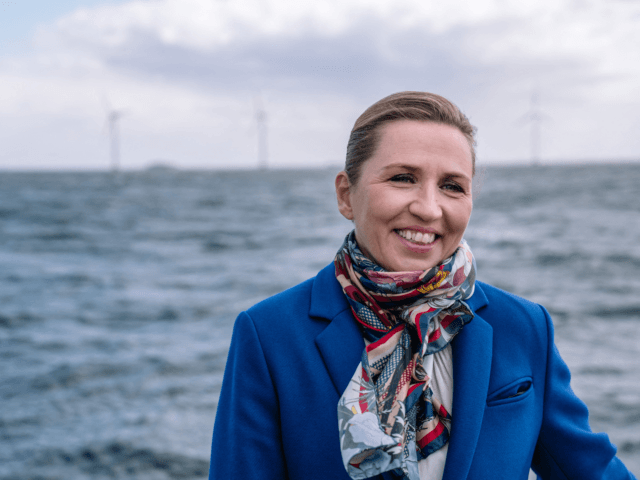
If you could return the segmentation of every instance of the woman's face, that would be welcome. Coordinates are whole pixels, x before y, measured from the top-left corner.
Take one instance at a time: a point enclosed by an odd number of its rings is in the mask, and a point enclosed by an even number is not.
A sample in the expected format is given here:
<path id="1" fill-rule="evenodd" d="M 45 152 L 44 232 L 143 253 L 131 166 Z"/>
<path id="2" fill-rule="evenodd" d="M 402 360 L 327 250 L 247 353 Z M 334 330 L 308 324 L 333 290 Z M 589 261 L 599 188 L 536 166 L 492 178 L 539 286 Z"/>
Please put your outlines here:
<path id="1" fill-rule="evenodd" d="M 455 127 L 437 123 L 409 120 L 396 120 L 381 126 L 377 150 L 362 166 L 359 180 L 356 185 L 350 185 L 345 172 L 340 172 L 335 180 L 339 209 L 343 216 L 354 221 L 356 238 L 359 246 L 367 256 L 389 271 L 405 271 L 426 270 L 438 264 L 454 252 L 463 236 L 472 210 L 472 163 L 470 147 L 464 135 Z"/>

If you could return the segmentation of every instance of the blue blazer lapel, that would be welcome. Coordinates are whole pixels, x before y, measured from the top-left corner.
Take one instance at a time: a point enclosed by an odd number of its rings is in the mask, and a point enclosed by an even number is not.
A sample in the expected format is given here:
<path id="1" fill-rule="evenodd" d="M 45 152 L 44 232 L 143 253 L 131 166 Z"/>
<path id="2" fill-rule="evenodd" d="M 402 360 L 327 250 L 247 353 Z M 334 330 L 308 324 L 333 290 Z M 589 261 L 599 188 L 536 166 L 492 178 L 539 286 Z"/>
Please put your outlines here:
<path id="1" fill-rule="evenodd" d="M 341 287 L 336 279 L 333 264 L 331 264 L 319 272 L 314 281 L 311 297 L 310 316 L 330 321 L 327 327 L 316 337 L 315 341 L 328 372 L 339 396 L 343 393 L 352 377 L 360 361 L 365 345 L 362 335 L 354 319 Z"/>
<path id="2" fill-rule="evenodd" d="M 475 313 L 474 319 L 462 329 L 452 342 L 454 382 L 452 418 L 452 426 L 443 480 L 463 480 L 467 477 L 481 428 L 488 390 L 491 369 L 493 329 L 478 313 L 488 302 L 480 286 L 476 284 L 476 291 L 468 303 Z"/>
<path id="3" fill-rule="evenodd" d="M 339 396 L 344 392 L 353 376 L 360 361 L 365 347 L 363 338 L 350 310 L 346 310 L 332 320 L 328 327 L 316 337 L 316 344 L 319 349 L 327 369 Z"/>

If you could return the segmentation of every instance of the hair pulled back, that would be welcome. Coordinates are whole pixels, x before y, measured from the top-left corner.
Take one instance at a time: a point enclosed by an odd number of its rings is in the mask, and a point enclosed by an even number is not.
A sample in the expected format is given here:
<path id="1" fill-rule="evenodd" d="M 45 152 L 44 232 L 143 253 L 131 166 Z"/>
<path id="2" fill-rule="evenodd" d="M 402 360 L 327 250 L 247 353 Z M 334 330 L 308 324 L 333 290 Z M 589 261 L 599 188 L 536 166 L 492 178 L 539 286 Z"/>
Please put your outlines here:
<path id="1" fill-rule="evenodd" d="M 468 141 L 471 153 L 472 163 L 472 172 L 475 176 L 475 127 L 471 125 L 467 117 L 453 103 L 441 96 L 426 92 L 406 91 L 390 95 L 373 104 L 357 119 L 351 132 L 347 148 L 345 170 L 350 184 L 355 186 L 359 179 L 362 166 L 374 153 L 379 140 L 380 127 L 385 124 L 397 120 L 409 120 L 426 121 L 449 125 L 459 129 Z"/>

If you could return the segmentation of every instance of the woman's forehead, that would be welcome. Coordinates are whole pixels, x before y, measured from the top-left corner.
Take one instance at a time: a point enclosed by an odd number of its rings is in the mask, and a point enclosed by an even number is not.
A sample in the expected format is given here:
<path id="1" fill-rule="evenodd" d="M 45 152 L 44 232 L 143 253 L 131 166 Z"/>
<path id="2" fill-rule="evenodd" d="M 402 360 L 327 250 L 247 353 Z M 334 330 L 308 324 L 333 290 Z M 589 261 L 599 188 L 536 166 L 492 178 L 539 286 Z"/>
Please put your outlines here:
<path id="1" fill-rule="evenodd" d="M 432 169 L 448 170 L 461 175 L 472 177 L 472 158 L 470 148 L 465 136 L 455 127 L 440 123 L 410 120 L 402 120 L 387 123 L 380 130 L 376 150 L 372 156 L 365 164 L 365 170 L 384 171 L 402 167 L 415 170 L 427 168 Z"/>

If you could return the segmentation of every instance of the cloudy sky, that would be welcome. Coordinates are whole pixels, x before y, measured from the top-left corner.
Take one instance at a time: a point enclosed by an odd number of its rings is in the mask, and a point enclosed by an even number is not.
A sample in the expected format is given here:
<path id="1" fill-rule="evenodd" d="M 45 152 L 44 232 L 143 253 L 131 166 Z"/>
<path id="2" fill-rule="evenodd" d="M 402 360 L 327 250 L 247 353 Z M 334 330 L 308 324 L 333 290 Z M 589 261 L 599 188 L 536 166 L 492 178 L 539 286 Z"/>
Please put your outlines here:
<path id="1" fill-rule="evenodd" d="M 399 90 L 426 90 L 442 94 L 458 104 L 478 128 L 478 159 L 483 164 L 528 162 L 530 157 L 530 130 L 526 118 L 535 91 L 541 111 L 541 162 L 640 160 L 640 2 L 636 0 L 353 0 L 311 2 L 297 0 L 0 0 L 0 169 L 105 169 L 110 165 L 106 118 L 108 109 L 124 112 L 119 123 L 121 134 L 121 161 L 124 168 L 142 168 L 159 161 L 186 168 L 218 168 L 251 167 L 257 164 L 256 98 L 261 98 L 267 113 L 270 164 L 280 166 L 311 166 L 336 165 L 343 161 L 348 134 L 357 116 L 374 101 Z"/>

